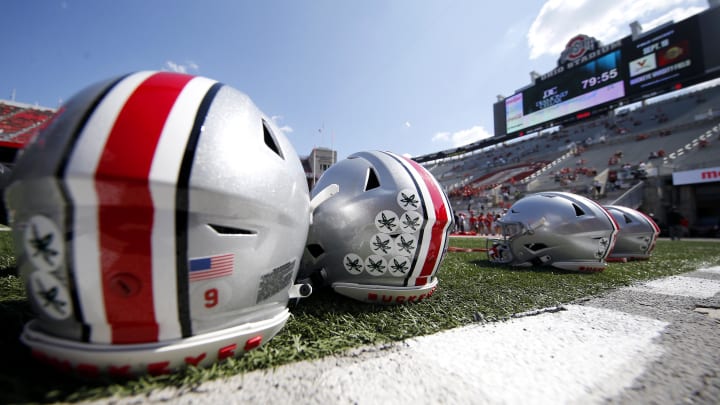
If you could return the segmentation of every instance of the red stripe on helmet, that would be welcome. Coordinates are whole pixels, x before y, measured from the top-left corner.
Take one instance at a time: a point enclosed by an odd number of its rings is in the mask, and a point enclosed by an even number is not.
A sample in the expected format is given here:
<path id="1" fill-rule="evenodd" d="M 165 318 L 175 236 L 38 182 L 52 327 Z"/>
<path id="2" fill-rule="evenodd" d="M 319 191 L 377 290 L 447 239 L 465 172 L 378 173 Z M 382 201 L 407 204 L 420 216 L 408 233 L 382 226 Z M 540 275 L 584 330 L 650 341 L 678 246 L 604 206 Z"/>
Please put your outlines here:
<path id="1" fill-rule="evenodd" d="M 415 286 L 426 285 L 430 276 L 431 277 L 436 266 L 442 257 L 444 245 L 445 235 L 449 220 L 448 209 L 444 195 L 437 185 L 433 177 L 420 165 L 416 162 L 408 158 L 403 157 L 415 170 L 418 173 L 425 184 L 430 194 L 432 205 L 435 215 L 435 221 L 431 228 L 430 241 L 428 248 L 427 257 L 424 263 L 420 274 L 415 281 Z"/>
<path id="2" fill-rule="evenodd" d="M 613 230 L 611 234 L 611 238 L 608 249 L 606 249 L 605 256 L 601 259 L 606 259 L 611 254 L 614 249 L 615 245 L 617 241 L 617 237 L 620 229 L 619 225 L 613 216 L 605 207 L 594 201 L 590 200 L 590 201 L 598 206 L 601 210 L 609 219 L 613 228 Z"/>
<path id="3" fill-rule="evenodd" d="M 638 210 L 636 210 L 637 212 L 647 220 L 655 232 L 659 234 L 661 230 L 653 218 L 646 214 Z"/>
<path id="4" fill-rule="evenodd" d="M 113 126 L 97 166 L 95 177 L 95 187 L 99 204 L 98 219 L 102 282 L 106 316 L 112 331 L 112 343 L 132 343 L 158 341 L 158 327 L 154 310 L 152 268 L 152 248 L 151 239 L 153 227 L 154 210 L 148 179 L 156 148 L 166 120 L 176 100 L 191 76 L 169 73 L 158 73 L 145 80 L 127 100 Z"/>
<path id="5" fill-rule="evenodd" d="M 649 256 L 656 246 L 657 239 L 661 231 L 659 227 L 653 218 L 638 210 L 636 211 L 647 220 L 653 229 L 653 234 L 652 239 L 648 245 L 648 248 L 646 252 Z"/>

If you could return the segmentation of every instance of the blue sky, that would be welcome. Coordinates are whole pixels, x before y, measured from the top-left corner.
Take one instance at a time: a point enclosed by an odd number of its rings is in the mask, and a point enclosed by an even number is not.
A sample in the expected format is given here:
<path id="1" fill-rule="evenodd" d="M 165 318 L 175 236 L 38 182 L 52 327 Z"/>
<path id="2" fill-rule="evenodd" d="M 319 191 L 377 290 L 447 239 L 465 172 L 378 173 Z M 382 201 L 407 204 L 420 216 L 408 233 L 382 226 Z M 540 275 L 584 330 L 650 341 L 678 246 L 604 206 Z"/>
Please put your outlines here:
<path id="1" fill-rule="evenodd" d="M 546 72 L 552 70 L 567 41 L 576 34 L 587 34 L 607 43 L 630 34 L 628 24 L 636 19 L 647 29 L 671 19 L 680 20 L 708 8 L 706 0 L 522 0 L 494 2 L 475 0 L 206 0 L 119 0 L 13 0 L 2 2 L 0 56 L 0 99 L 55 108 L 85 86 L 102 79 L 138 70 L 170 70 L 211 77 L 247 93 L 264 113 L 274 118 L 301 155 L 307 155 L 315 145 L 338 149 L 339 159 L 361 150 L 385 150 L 416 156 L 473 142 L 493 134 L 492 106 L 498 94 L 507 96 L 530 82 L 529 71 Z"/>

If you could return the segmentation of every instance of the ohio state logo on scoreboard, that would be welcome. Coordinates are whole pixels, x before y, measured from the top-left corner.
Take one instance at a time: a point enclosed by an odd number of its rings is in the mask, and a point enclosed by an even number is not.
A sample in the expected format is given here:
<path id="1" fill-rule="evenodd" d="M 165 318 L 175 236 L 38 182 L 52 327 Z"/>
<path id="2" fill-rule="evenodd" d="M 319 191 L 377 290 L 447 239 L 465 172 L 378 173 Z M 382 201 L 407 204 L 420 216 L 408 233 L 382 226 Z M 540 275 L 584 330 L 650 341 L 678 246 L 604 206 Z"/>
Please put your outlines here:
<path id="1" fill-rule="evenodd" d="M 568 41 L 565 50 L 562 52 L 558 61 L 558 65 L 568 62 L 571 62 L 582 57 L 587 53 L 592 51 L 599 47 L 599 41 L 593 37 L 588 36 L 583 34 L 579 34 Z"/>

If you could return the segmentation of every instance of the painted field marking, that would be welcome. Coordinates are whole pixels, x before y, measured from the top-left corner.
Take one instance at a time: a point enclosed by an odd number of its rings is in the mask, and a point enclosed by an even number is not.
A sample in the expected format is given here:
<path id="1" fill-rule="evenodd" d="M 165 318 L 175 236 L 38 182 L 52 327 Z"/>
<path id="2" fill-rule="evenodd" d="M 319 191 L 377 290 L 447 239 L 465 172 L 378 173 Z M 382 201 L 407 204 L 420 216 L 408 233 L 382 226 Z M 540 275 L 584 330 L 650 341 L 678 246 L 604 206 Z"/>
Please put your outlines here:
<path id="1" fill-rule="evenodd" d="M 693 277 L 677 276 L 672 276 L 666 278 L 650 281 L 636 286 L 626 287 L 630 290 L 658 294 L 699 298 L 711 298 L 720 291 L 720 281 L 716 280 Z M 699 272 L 716 272 L 716 269 L 704 269 Z"/>
<path id="2" fill-rule="evenodd" d="M 522 403 L 545 404 L 568 403 L 601 403 L 618 395 L 665 353 L 659 338 L 670 323 L 643 316 L 610 309 L 579 305 L 567 305 L 548 311 L 537 311 L 502 322 L 470 325 L 389 345 L 356 349 L 347 354 L 246 373 L 228 379 L 205 382 L 196 392 L 161 390 L 145 396 L 142 400 L 175 401 L 183 403 L 223 401 L 230 397 L 235 402 L 353 403 L 364 404 L 405 402 L 420 403 Z M 674 276 L 625 288 L 632 291 L 703 298 L 720 293 L 720 281 L 693 277 Z M 720 266 L 697 270 L 713 274 L 720 273 Z"/>

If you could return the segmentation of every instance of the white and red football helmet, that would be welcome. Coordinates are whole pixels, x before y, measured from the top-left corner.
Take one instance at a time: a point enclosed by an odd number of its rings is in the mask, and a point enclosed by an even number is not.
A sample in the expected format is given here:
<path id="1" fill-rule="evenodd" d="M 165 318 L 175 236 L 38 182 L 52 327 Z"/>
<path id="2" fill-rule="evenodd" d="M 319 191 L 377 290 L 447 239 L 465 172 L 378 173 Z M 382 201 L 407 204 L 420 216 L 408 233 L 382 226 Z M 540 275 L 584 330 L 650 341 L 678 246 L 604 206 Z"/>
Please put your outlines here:
<path id="1" fill-rule="evenodd" d="M 607 267 L 606 259 L 615 243 L 618 227 L 610 213 L 597 203 L 585 197 L 565 192 L 542 192 L 529 195 L 515 202 L 505 214 L 497 222 L 502 230 L 503 239 L 488 240 L 488 257 L 491 262 L 522 266 L 550 266 L 565 270 L 584 272 L 601 272 Z"/>
<path id="2" fill-rule="evenodd" d="M 329 285 L 338 293 L 367 303 L 393 304 L 419 301 L 430 296 L 435 290 L 438 282 L 436 274 L 447 249 L 447 239 L 453 220 L 450 203 L 434 177 L 424 168 L 412 160 L 389 152 L 367 151 L 354 154 L 330 167 L 322 176 L 312 193 L 314 198 L 335 183 L 339 186 L 339 192 L 316 208 L 311 226 L 300 272 L 300 279 L 313 279 L 315 285 Z"/>
<path id="3" fill-rule="evenodd" d="M 289 316 L 288 300 L 301 295 L 295 281 L 311 218 L 309 192 L 300 160 L 288 140 L 246 95 L 211 79 L 167 72 L 140 72 L 90 86 L 69 100 L 17 161 L 6 196 L 10 212 L 19 268 L 37 318 L 27 324 L 21 337 L 35 357 L 82 373 L 126 375 L 166 373 L 186 365 L 203 366 L 246 352 L 268 341 L 282 328 Z"/>
<path id="4" fill-rule="evenodd" d="M 651 218 L 639 211 L 631 208 L 617 205 L 609 205 L 605 207 L 615 219 L 619 226 L 619 230 L 616 243 L 607 260 L 621 261 L 636 260 L 646 260 L 650 258 L 651 254 L 655 247 L 660 231 L 659 227 Z"/>

